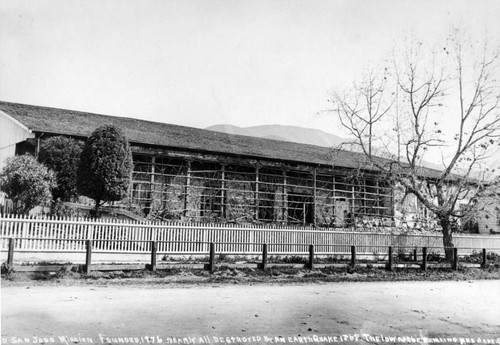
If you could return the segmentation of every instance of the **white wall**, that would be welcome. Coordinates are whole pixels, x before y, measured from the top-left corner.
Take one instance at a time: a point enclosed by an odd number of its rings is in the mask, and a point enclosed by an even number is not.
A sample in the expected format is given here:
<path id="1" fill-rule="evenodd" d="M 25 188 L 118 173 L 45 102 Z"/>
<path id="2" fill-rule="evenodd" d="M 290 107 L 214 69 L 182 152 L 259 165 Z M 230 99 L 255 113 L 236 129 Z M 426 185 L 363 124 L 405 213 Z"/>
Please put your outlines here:
<path id="1" fill-rule="evenodd" d="M 0 110 L 0 170 L 2 170 L 5 163 L 6 158 L 14 156 L 15 152 L 16 144 L 24 141 L 29 138 L 34 138 L 34 134 L 25 126 L 20 123 L 5 113 Z"/>

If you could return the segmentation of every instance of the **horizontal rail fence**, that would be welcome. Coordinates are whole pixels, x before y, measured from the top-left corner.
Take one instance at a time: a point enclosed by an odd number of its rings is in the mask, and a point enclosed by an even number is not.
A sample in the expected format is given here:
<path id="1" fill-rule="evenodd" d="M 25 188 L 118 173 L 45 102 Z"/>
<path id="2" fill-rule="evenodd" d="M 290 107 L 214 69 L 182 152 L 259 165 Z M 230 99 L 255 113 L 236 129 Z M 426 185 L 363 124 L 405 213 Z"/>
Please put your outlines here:
<path id="1" fill-rule="evenodd" d="M 442 253 L 442 238 L 439 234 L 430 235 L 389 234 L 343 231 L 322 228 L 245 225 L 209 224 L 128 222 L 119 220 L 49 219 L 10 217 L 0 217 L 1 250 L 6 251 L 8 247 L 8 238 L 15 238 L 15 250 L 23 252 L 85 252 L 85 240 L 91 240 L 94 252 L 113 253 L 149 253 L 151 249 L 151 241 L 157 241 L 157 254 L 208 254 L 210 243 L 216 243 L 215 249 L 217 253 L 237 254 L 252 254 L 259 255 L 262 251 L 262 244 L 267 243 L 269 254 L 307 254 L 309 245 L 314 244 L 316 254 L 351 254 L 351 246 L 356 246 L 357 254 L 385 254 L 389 246 L 393 247 L 396 254 L 410 254 L 415 248 L 428 247 L 430 252 Z M 465 253 L 483 249 L 500 251 L 500 236 L 476 236 L 454 235 L 454 244 Z"/>

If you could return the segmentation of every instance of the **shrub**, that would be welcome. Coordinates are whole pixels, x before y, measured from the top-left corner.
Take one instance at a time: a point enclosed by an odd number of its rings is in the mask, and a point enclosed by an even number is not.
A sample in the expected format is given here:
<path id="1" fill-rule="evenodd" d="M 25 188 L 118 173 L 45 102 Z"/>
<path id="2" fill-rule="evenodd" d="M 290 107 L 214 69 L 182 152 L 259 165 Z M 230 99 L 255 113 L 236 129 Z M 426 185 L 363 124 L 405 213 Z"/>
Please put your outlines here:
<path id="1" fill-rule="evenodd" d="M 120 130 L 112 126 L 104 126 L 96 129 L 89 137 L 82 151 L 80 159 L 80 163 L 77 176 L 77 186 L 79 193 L 95 200 L 95 206 L 94 213 L 97 218 L 99 215 L 99 207 L 106 202 L 113 201 L 118 201 L 126 196 L 131 181 L 132 165 L 132 155 L 129 144 L 127 140 Z"/>
<path id="2" fill-rule="evenodd" d="M 13 274 L 15 271 L 13 267 L 5 262 L 1 265 L 1 274 L 7 279 L 12 280 L 13 276 Z"/>
<path id="3" fill-rule="evenodd" d="M 66 206 L 60 199 L 52 203 L 51 208 L 51 214 L 58 217 L 73 217 L 77 215 L 77 210 L 76 208 L 71 206 Z"/>
<path id="4" fill-rule="evenodd" d="M 36 206 L 43 205 L 49 202 L 52 198 L 51 192 L 57 185 L 54 173 L 37 161 L 33 156 L 24 155 L 12 157 L 7 159 L 6 164 L 0 175 L 0 190 L 4 191 L 13 202 L 14 208 L 14 213 L 21 214 L 28 214 L 29 211 Z"/>
<path id="5" fill-rule="evenodd" d="M 439 253 L 435 253 L 433 252 L 428 254 L 427 259 L 429 261 L 440 262 L 445 260 L 444 256 L 443 258 Z"/>
<path id="6" fill-rule="evenodd" d="M 304 264 L 308 262 L 308 259 L 305 257 L 296 255 L 293 255 L 289 256 L 285 256 L 282 260 L 283 263 L 288 264 Z"/>
<path id="7" fill-rule="evenodd" d="M 56 174 L 57 186 L 52 192 L 53 200 L 60 199 L 64 201 L 68 201 L 72 198 L 77 196 L 77 191 L 76 182 L 78 165 L 82 148 L 75 140 L 62 136 L 57 136 L 43 140 L 40 146 L 40 150 L 38 159 Z"/>

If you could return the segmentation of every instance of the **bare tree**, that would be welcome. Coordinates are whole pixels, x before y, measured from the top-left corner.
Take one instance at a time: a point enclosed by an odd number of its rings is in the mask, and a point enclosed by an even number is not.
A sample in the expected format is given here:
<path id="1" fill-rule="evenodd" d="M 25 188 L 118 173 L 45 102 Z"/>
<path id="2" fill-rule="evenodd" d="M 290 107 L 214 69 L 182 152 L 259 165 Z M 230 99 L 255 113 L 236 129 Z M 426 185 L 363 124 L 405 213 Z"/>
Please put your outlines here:
<path id="1" fill-rule="evenodd" d="M 500 132 L 500 116 L 499 57 L 498 52 L 492 52 L 486 44 L 479 48 L 455 31 L 443 46 L 431 50 L 420 42 L 413 41 L 399 57 L 395 55 L 390 64 L 365 75 L 360 83 L 354 83 L 353 87 L 333 92 L 331 100 L 334 112 L 342 125 L 351 135 L 372 166 L 391 178 L 394 183 L 402 185 L 407 193 L 414 194 L 419 201 L 434 214 L 441 228 L 447 260 L 452 258 L 453 246 L 452 236 L 456 220 L 471 213 L 486 192 L 491 197 L 491 189 L 487 188 L 499 173 L 485 163 L 493 151 L 498 151 Z M 426 168 L 424 159 L 437 157 L 441 162 L 442 168 L 438 170 Z"/>

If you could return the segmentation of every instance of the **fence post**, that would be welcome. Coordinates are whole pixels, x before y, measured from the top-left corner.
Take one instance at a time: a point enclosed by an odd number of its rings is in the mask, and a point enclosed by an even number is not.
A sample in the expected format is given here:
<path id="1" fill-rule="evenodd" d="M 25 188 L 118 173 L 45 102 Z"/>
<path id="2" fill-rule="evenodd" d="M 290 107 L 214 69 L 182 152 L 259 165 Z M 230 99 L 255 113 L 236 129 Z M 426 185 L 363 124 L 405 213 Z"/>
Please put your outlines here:
<path id="1" fill-rule="evenodd" d="M 356 246 L 352 245 L 354 246 L 351 246 L 351 265 L 353 268 L 356 264 Z"/>
<path id="2" fill-rule="evenodd" d="M 394 247 L 390 246 L 388 248 L 388 259 L 387 270 L 392 271 L 393 269 L 393 248 Z"/>
<path id="3" fill-rule="evenodd" d="M 457 271 L 459 266 L 458 263 L 458 248 L 454 247 L 453 250 L 453 264 L 452 269 Z"/>
<path id="4" fill-rule="evenodd" d="M 482 253 L 482 262 L 481 266 L 482 268 L 486 268 L 487 264 L 487 252 L 485 248 L 483 248 Z"/>
<path id="5" fill-rule="evenodd" d="M 214 272 L 215 268 L 215 245 L 212 241 L 210 244 L 210 248 L 209 261 L 208 270 L 212 273 Z"/>
<path id="6" fill-rule="evenodd" d="M 268 261 L 268 247 L 267 243 L 264 243 L 262 248 L 263 252 L 262 253 L 262 261 L 261 268 L 262 270 L 266 270 L 267 269 Z"/>
<path id="7" fill-rule="evenodd" d="M 92 240 L 87 240 L 86 243 L 86 253 L 85 270 L 85 274 L 90 274 L 91 270 L 91 265 L 92 247 Z"/>
<path id="8" fill-rule="evenodd" d="M 14 248 L 15 244 L 15 239 L 13 238 L 9 238 L 8 249 L 7 265 L 10 267 L 14 266 L 13 265 Z"/>
<path id="9" fill-rule="evenodd" d="M 427 247 L 423 247 L 422 250 L 422 257 L 423 259 L 422 270 L 425 271 L 427 270 Z"/>
<path id="10" fill-rule="evenodd" d="M 310 244 L 312 245 L 309 245 L 309 256 L 308 269 L 313 270 L 314 268 L 314 245 Z"/>
<path id="11" fill-rule="evenodd" d="M 417 262 L 418 260 L 417 252 L 417 248 L 415 248 L 413 253 L 414 255 L 414 262 Z"/>
<path id="12" fill-rule="evenodd" d="M 157 242 L 155 241 L 151 241 L 151 259 L 150 268 L 149 266 L 150 271 L 156 271 L 157 261 Z"/>

